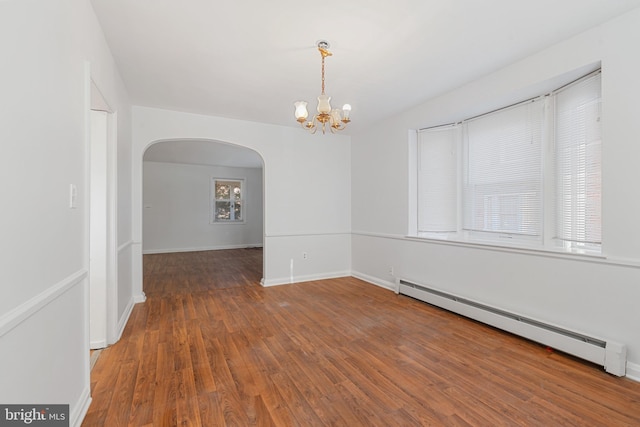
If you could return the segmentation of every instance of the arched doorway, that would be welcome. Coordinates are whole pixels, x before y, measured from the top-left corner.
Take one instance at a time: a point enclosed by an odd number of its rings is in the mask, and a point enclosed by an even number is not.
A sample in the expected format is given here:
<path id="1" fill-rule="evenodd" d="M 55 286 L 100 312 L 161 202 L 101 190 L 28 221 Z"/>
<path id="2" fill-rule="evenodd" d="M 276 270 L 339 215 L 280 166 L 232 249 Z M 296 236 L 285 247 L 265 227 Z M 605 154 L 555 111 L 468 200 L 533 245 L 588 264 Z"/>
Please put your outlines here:
<path id="1" fill-rule="evenodd" d="M 203 254 L 207 251 L 234 250 L 253 248 L 262 249 L 264 240 L 264 163 L 262 157 L 251 149 L 213 140 L 195 139 L 177 139 L 156 142 L 148 147 L 143 156 L 142 181 L 142 255 L 188 253 Z M 234 197 L 225 198 L 223 189 L 234 189 Z M 260 256 L 262 278 L 264 277 L 264 256 Z"/>

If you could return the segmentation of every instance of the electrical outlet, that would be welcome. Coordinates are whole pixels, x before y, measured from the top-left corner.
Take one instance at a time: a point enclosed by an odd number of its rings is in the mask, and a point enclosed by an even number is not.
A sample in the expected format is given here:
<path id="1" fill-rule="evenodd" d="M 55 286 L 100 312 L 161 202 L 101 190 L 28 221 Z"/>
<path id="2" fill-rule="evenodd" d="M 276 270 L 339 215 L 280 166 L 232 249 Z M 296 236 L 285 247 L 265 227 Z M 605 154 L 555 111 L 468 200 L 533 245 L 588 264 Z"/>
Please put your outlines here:
<path id="1" fill-rule="evenodd" d="M 394 274 L 394 268 L 393 266 L 389 266 L 388 271 L 389 274 L 393 276 Z"/>
<path id="2" fill-rule="evenodd" d="M 302 254 L 302 258 L 306 260 L 307 258 L 308 260 L 308 256 L 307 252 L 303 252 Z"/>

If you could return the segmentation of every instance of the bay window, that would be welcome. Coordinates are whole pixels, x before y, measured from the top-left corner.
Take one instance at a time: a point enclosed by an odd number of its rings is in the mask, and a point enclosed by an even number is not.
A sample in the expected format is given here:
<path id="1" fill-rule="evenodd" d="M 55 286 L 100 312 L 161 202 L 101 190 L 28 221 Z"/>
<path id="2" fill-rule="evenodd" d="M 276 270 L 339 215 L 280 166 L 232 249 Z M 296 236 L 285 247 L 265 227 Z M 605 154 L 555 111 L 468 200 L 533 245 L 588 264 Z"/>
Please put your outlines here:
<path id="1" fill-rule="evenodd" d="M 599 252 L 601 243 L 601 76 L 599 71 L 561 88 L 533 99 L 457 123 L 419 131 L 417 146 L 417 233 L 419 237 L 439 238 L 480 243 L 549 248 L 582 252 Z"/>

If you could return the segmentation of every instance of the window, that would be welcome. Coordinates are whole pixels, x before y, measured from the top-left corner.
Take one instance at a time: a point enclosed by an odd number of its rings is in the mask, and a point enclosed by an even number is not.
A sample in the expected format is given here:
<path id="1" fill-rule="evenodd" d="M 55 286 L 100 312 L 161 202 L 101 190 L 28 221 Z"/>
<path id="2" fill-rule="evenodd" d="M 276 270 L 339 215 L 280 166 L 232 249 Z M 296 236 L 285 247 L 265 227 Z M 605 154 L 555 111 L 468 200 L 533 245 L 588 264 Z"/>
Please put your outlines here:
<path id="1" fill-rule="evenodd" d="M 571 84 L 534 99 L 457 123 L 419 131 L 417 153 L 417 236 L 490 243 L 499 242 L 520 246 L 540 246 L 575 251 L 600 251 L 601 239 L 601 80 L 599 70 Z"/>
<path id="2" fill-rule="evenodd" d="M 585 79 L 558 91 L 555 101 L 556 120 L 555 125 L 555 138 L 556 198 L 555 202 L 556 216 L 555 239 L 565 247 L 591 249 L 598 248 L 601 242 L 601 82 L 598 74 L 597 78 Z"/>
<path id="3" fill-rule="evenodd" d="M 458 129 L 454 126 L 444 126 L 420 133 L 420 142 L 418 146 L 418 187 L 420 195 L 418 206 L 418 231 L 424 235 L 433 235 L 449 233 L 457 231 L 457 193 L 458 179 L 457 175 L 458 151 L 457 143 Z"/>
<path id="4" fill-rule="evenodd" d="M 212 183 L 211 188 L 212 190 L 211 205 L 212 216 L 211 223 L 240 222 L 244 222 L 244 180 L 212 178 Z"/>
<path id="5" fill-rule="evenodd" d="M 462 160 L 463 186 L 462 198 L 463 204 L 463 229 L 475 232 L 513 235 L 540 236 L 542 231 L 542 124 L 544 100 L 538 99 L 466 121 L 462 124 L 463 134 L 463 156 Z"/>

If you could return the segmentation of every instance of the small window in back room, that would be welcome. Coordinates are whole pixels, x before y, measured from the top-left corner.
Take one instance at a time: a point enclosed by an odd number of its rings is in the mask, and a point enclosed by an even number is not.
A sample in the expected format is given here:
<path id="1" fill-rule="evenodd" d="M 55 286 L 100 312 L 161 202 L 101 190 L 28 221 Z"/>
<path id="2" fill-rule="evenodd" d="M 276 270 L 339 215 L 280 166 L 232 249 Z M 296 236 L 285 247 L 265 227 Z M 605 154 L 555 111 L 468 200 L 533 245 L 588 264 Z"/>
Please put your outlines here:
<path id="1" fill-rule="evenodd" d="M 232 179 L 212 178 L 211 189 L 211 213 L 212 211 L 211 223 L 218 223 L 243 222 L 245 213 L 244 198 L 244 179 Z"/>

